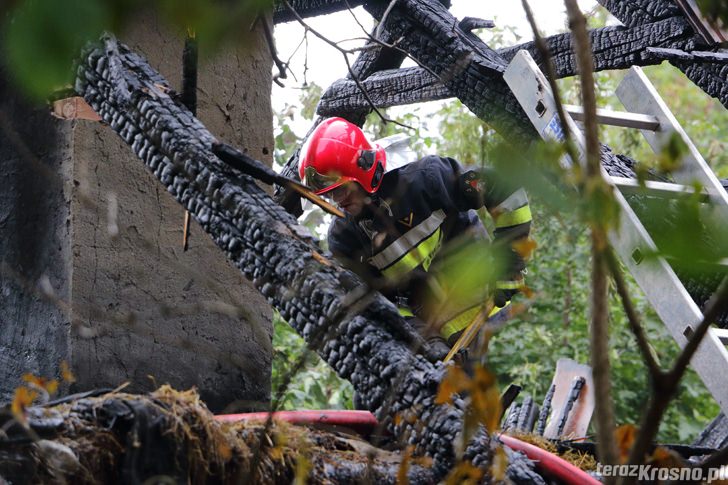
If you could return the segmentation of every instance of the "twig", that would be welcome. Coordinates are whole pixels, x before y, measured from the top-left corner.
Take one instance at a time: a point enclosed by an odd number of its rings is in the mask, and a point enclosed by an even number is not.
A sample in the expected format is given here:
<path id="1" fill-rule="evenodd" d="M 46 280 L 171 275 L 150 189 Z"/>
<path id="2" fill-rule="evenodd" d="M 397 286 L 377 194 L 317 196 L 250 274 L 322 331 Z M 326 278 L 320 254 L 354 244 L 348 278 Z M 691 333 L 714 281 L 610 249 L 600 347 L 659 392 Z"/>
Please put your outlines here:
<path id="1" fill-rule="evenodd" d="M 396 4 L 397 0 L 391 0 L 383 14 L 377 26 L 375 33 L 375 39 L 381 39 L 382 31 L 386 20 L 389 14 Z"/>
<path id="2" fill-rule="evenodd" d="M 657 362 L 649 344 L 646 334 L 639 317 L 633 305 L 628 289 L 618 262 L 612 250 L 607 250 L 606 255 L 607 265 L 610 271 L 615 284 L 631 329 L 637 341 L 638 346 L 647 367 L 652 380 L 658 380 L 664 378 L 664 373 Z"/>
<path id="3" fill-rule="evenodd" d="M 292 52 L 285 63 L 288 67 L 289 66 L 292 59 L 306 40 L 307 38 L 307 34 L 305 31 L 303 36 L 302 36 L 301 40 L 294 50 Z M 294 71 L 290 69 L 289 69 L 291 74 L 296 82 L 297 84 L 298 80 Z"/>
<path id="4" fill-rule="evenodd" d="M 314 29 L 309 26 L 290 4 L 287 0 L 283 0 L 284 4 L 296 19 L 304 28 L 329 45 L 339 51 L 343 55 L 347 68 L 352 80 L 355 82 L 365 99 L 372 109 L 384 123 L 391 123 L 414 131 L 414 128 L 400 122 L 385 117 L 376 106 L 372 100 L 356 74 L 353 70 L 348 58 L 348 54 L 365 49 L 345 49 L 341 47 L 335 42 L 329 39 Z"/>
<path id="5" fill-rule="evenodd" d="M 271 80 L 281 87 L 285 86 L 279 79 L 287 79 L 286 71 L 288 70 L 288 64 L 283 62 L 278 56 L 274 37 L 269 22 L 263 15 L 259 15 L 256 21 L 261 23 L 263 27 L 264 36 L 272 58 L 279 72 Z"/>

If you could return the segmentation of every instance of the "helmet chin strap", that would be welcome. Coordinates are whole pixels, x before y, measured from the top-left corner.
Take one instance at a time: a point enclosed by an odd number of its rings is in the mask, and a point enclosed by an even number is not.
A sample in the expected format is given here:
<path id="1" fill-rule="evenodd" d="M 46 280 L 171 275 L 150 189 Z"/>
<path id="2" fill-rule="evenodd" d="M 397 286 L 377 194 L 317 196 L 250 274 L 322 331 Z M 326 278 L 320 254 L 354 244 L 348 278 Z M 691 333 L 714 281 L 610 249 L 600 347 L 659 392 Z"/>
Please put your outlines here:
<path id="1" fill-rule="evenodd" d="M 388 213 L 389 217 L 393 215 L 390 205 L 382 198 L 381 198 L 376 191 L 375 193 L 369 194 L 370 203 L 365 205 L 365 209 L 366 210 L 362 211 L 362 216 L 367 210 L 371 216 L 378 209 L 382 209 Z"/>

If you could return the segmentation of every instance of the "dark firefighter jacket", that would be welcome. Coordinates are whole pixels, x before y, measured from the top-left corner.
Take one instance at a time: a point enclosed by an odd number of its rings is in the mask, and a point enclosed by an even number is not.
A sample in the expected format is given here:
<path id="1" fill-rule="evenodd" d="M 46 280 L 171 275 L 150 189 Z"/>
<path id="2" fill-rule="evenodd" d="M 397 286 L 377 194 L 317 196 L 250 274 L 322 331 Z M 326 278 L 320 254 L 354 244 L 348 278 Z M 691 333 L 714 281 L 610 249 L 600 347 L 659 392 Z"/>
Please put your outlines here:
<path id="1" fill-rule="evenodd" d="M 372 202 L 358 218 L 335 218 L 328 232 L 329 248 L 336 258 L 382 292 L 399 307 L 404 316 L 416 316 L 438 329 L 441 335 L 446 339 L 465 328 L 474 317 L 487 295 L 472 295 L 467 304 L 460 303 L 460 308 L 446 308 L 431 303 L 449 297 L 438 290 L 438 277 L 429 271 L 447 258 L 445 249 L 460 240 L 487 239 L 488 235 L 475 210 L 485 206 L 495 223 L 494 241 L 506 247 L 506 267 L 499 279 L 499 287 L 516 289 L 516 278 L 524 268 L 524 261 L 511 246 L 512 242 L 527 239 L 530 228 L 531 214 L 526 195 L 522 189 L 513 190 L 498 182 L 495 173 L 488 169 L 478 169 L 479 180 L 468 180 L 458 162 L 451 158 L 428 156 L 386 174 Z M 497 306 L 491 315 L 501 308 Z"/>

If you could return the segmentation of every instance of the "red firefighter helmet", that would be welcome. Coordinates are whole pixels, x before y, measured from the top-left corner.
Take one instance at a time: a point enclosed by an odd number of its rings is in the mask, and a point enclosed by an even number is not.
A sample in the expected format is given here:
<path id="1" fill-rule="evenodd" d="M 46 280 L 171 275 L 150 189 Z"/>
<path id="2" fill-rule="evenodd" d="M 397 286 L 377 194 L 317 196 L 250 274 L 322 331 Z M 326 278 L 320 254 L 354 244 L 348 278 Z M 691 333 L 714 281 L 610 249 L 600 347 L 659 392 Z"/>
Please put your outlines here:
<path id="1" fill-rule="evenodd" d="M 303 146 L 300 154 L 299 173 L 301 180 L 318 194 L 328 192 L 352 180 L 358 183 L 368 192 L 373 193 L 378 190 L 386 167 L 386 155 L 384 149 L 377 145 L 372 145 L 359 127 L 341 118 L 336 117 L 323 120 L 311 134 Z"/>

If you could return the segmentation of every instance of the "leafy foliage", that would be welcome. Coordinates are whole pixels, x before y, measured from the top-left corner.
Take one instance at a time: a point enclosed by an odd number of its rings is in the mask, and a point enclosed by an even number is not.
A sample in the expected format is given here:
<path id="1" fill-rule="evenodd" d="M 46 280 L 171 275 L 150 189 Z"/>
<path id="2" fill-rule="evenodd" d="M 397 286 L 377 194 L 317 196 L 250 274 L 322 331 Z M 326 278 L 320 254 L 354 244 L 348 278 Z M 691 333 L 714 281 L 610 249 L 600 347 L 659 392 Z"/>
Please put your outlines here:
<path id="1" fill-rule="evenodd" d="M 317 354 L 307 349 L 305 341 L 276 313 L 274 319 L 272 389 L 274 393 L 283 386 L 285 390 L 280 397 L 279 409 L 283 410 L 296 409 L 353 409 L 353 390 L 349 382 L 339 378 L 328 365 L 319 358 Z M 296 372 L 299 367 L 300 371 Z"/>
<path id="2" fill-rule="evenodd" d="M 139 16 L 156 13 L 183 36 L 185 31 L 196 34 L 203 53 L 216 48 L 222 42 L 233 37 L 243 41 L 251 30 L 239 26 L 251 24 L 259 14 L 272 5 L 272 0 L 235 0 L 221 3 L 204 0 L 157 0 L 153 2 L 138 0 L 67 0 L 62 2 L 54 0 L 18 0 L 7 5 L 0 5 L 0 53 L 4 55 L 19 86 L 32 96 L 41 99 L 71 84 L 73 79 L 72 65 L 85 43 L 96 40 L 103 31 L 123 32 L 130 24 L 139 20 Z"/>

